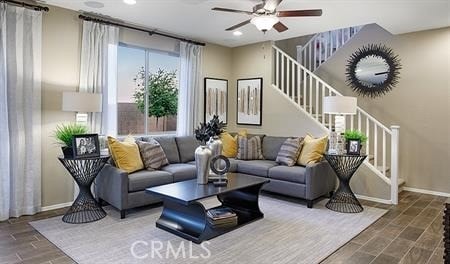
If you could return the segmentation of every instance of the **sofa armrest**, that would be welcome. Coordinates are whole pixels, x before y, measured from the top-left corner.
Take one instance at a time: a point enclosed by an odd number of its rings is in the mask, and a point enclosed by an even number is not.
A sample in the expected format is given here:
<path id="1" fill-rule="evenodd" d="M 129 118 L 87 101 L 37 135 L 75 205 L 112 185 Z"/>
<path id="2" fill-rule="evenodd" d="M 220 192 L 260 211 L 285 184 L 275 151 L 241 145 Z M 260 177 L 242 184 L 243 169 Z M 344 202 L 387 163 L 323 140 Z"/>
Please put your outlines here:
<path id="1" fill-rule="evenodd" d="M 305 177 L 306 187 L 306 199 L 313 200 L 334 191 L 336 184 L 336 176 L 334 172 L 329 164 L 326 160 L 322 160 L 321 162 L 309 165 L 306 166 L 306 173 Z"/>
<path id="2" fill-rule="evenodd" d="M 106 164 L 100 172 L 96 179 L 96 192 L 98 197 L 120 210 L 127 209 L 128 201 L 128 173 L 110 164 Z"/>

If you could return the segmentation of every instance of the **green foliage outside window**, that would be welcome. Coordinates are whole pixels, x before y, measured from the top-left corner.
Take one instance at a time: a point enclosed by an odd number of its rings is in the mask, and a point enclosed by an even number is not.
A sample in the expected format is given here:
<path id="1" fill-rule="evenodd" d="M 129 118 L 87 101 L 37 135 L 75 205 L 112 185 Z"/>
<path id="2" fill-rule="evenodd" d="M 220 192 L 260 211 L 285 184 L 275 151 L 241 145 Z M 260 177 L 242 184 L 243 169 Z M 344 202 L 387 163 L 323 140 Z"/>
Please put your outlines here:
<path id="1" fill-rule="evenodd" d="M 153 73 L 149 73 L 148 78 L 148 85 L 145 87 L 145 69 L 142 67 L 134 79 L 136 86 L 133 96 L 138 109 L 143 113 L 145 113 L 145 93 L 147 88 L 148 98 L 148 117 L 156 117 L 157 123 L 158 123 L 159 118 L 178 114 L 177 113 L 178 99 L 178 89 L 176 81 L 176 71 L 168 71 L 161 69 Z"/>

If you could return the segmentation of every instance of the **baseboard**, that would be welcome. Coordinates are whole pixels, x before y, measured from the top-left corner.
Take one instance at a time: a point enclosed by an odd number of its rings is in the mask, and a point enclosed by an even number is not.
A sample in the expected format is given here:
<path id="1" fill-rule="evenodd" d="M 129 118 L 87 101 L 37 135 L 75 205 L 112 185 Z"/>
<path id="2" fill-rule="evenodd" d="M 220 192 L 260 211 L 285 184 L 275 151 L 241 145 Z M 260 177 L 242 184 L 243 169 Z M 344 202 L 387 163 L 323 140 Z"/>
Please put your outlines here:
<path id="1" fill-rule="evenodd" d="M 414 188 L 410 187 L 402 187 L 401 190 L 413 192 L 425 194 L 427 194 L 439 196 L 450 197 L 450 193 L 440 192 L 423 189 Z"/>
<path id="2" fill-rule="evenodd" d="M 72 202 L 70 202 L 58 204 L 47 206 L 42 207 L 41 210 L 42 212 L 47 211 L 58 209 L 71 206 L 73 204 L 73 200 Z"/>
<path id="3" fill-rule="evenodd" d="M 359 199 L 367 200 L 370 201 L 379 203 L 388 204 L 392 204 L 392 201 L 391 200 L 387 200 L 379 198 L 366 196 L 362 195 L 355 194 L 355 196 Z"/>

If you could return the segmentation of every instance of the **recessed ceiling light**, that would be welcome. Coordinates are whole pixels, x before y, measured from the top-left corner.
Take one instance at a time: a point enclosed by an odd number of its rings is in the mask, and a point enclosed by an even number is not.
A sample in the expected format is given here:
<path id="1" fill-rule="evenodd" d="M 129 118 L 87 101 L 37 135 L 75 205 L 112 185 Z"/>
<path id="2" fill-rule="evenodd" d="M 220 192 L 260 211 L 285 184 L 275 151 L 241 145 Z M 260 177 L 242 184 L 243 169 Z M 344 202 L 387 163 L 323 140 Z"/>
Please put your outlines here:
<path id="1" fill-rule="evenodd" d="M 123 0 L 123 2 L 129 5 L 133 5 L 136 4 L 136 0 Z"/>
<path id="2" fill-rule="evenodd" d="M 240 36 L 244 34 L 240 31 L 234 31 L 233 34 L 235 36 Z"/>
<path id="3" fill-rule="evenodd" d="M 104 6 L 104 4 L 100 2 L 94 1 L 87 1 L 83 3 L 85 4 L 85 5 L 91 8 L 103 8 Z"/>

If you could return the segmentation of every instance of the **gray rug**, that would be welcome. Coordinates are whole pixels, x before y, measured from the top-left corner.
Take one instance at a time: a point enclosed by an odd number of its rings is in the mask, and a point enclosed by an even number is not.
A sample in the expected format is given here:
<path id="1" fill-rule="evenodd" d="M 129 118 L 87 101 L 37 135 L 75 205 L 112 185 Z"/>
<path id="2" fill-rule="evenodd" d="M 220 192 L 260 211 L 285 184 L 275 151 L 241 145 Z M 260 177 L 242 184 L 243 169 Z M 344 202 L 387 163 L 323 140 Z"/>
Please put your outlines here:
<path id="1" fill-rule="evenodd" d="M 176 236 L 155 227 L 155 222 L 161 213 L 161 208 L 154 208 L 130 214 L 126 219 L 120 220 L 117 211 L 107 207 L 108 216 L 102 220 L 92 223 L 80 225 L 66 224 L 61 221 L 61 217 L 57 217 L 29 223 L 44 236 L 77 262 L 81 264 L 96 263 L 209 263 L 215 263 L 219 264 L 230 263 L 236 264 L 241 263 L 318 263 L 354 237 L 383 215 L 387 211 L 378 208 L 366 207 L 362 213 L 356 214 L 344 214 L 331 211 L 324 207 L 325 200 L 320 202 L 312 209 L 307 209 L 305 205 L 262 195 L 260 202 L 260 208 L 265 214 L 265 218 L 252 223 L 221 236 L 215 238 L 202 245 L 193 244 Z M 211 207 L 219 203 L 214 197 L 203 201 L 207 207 Z"/>

